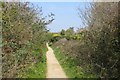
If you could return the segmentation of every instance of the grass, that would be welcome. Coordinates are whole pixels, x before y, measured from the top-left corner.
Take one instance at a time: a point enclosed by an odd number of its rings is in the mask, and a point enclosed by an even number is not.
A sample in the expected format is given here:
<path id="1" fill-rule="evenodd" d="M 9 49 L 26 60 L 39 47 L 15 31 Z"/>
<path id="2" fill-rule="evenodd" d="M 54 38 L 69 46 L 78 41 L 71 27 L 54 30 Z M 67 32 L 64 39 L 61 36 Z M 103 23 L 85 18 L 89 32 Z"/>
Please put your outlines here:
<path id="1" fill-rule="evenodd" d="M 42 48 L 42 54 L 43 52 L 42 60 L 39 62 L 35 64 L 32 64 L 28 67 L 24 69 L 24 73 L 23 73 L 18 76 L 21 76 L 23 78 L 46 78 L 46 68 L 47 70 L 46 62 L 46 58 L 45 54 L 46 54 L 47 49 L 44 45 L 44 48 Z M 41 50 L 38 50 L 34 51 L 34 54 L 38 54 L 37 53 L 39 54 L 39 51 Z M 37 55 L 36 55 L 36 56 L 37 56 Z"/>
<path id="2" fill-rule="evenodd" d="M 63 53 L 61 52 L 59 48 L 57 48 L 53 47 L 54 51 L 54 53 L 59 62 L 63 68 L 65 72 L 68 77 L 69 78 L 73 79 L 82 78 L 95 78 L 95 75 L 94 77 L 91 73 L 91 76 L 89 73 L 89 75 L 84 73 L 84 68 L 83 70 L 80 66 L 76 66 L 75 63 L 76 60 L 67 56 Z"/>

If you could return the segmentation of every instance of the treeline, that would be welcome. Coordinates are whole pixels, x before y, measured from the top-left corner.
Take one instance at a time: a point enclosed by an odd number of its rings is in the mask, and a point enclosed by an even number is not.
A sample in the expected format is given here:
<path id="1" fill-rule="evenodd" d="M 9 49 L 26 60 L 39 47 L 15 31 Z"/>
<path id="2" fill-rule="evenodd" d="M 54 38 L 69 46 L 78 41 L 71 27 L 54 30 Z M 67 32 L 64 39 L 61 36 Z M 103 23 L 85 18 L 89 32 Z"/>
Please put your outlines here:
<path id="1" fill-rule="evenodd" d="M 82 34 L 81 32 L 76 32 L 74 31 L 74 27 L 71 27 L 66 30 L 66 31 L 62 29 L 60 33 L 62 37 L 66 38 L 68 40 L 80 40 L 80 38 Z"/>
<path id="2" fill-rule="evenodd" d="M 73 27 L 71 27 L 66 30 L 62 29 L 60 32 L 56 33 L 49 33 L 49 37 L 48 40 L 52 43 L 53 43 L 61 39 L 66 38 L 68 40 L 80 40 L 80 39 L 82 35 L 82 33 L 80 32 L 75 32 Z"/>
<path id="3" fill-rule="evenodd" d="M 48 29 L 47 31 L 46 26 L 46 25 L 50 24 L 54 19 L 53 18 L 54 15 L 53 14 L 49 14 L 49 16 L 50 20 L 46 20 L 46 17 L 43 17 L 43 15 L 42 8 L 36 8 L 33 4 L 26 2 L 1 2 L 0 5 L 2 10 L 1 14 L 2 12 L 2 76 L 3 78 L 10 77 L 17 77 L 22 70 L 24 68 L 32 63 L 34 64 L 39 62 L 43 61 L 42 58 L 42 50 L 43 46 L 45 48 L 44 44 L 47 40 Z"/>
<path id="4" fill-rule="evenodd" d="M 94 75 L 97 77 L 102 78 L 113 78 L 120 77 L 120 38 L 120 30 L 119 26 L 120 22 L 120 16 L 118 10 L 119 12 L 119 7 L 117 2 L 110 2 L 106 3 L 102 2 L 103 3 L 99 3 L 95 2 L 97 3 L 90 3 L 89 8 L 85 8 L 85 10 L 84 11 L 79 8 L 79 15 L 86 27 L 87 24 L 87 27 L 81 31 L 81 37 L 79 41 L 72 40 L 64 41 L 60 44 L 58 42 L 55 44 L 53 45 L 58 46 L 63 46 L 61 47 L 60 47 L 66 57 L 66 61 L 70 59 L 71 59 L 71 63 L 73 61 L 74 65 L 72 66 L 76 66 L 76 68 L 82 69 L 84 74 L 89 75 L 93 74 Z M 81 73 L 76 71 L 75 74 L 79 73 Z M 91 77 L 89 76 L 84 76 L 87 77 Z M 63 35 L 63 30 L 62 33 Z M 76 77 L 78 77 L 77 75 Z"/>

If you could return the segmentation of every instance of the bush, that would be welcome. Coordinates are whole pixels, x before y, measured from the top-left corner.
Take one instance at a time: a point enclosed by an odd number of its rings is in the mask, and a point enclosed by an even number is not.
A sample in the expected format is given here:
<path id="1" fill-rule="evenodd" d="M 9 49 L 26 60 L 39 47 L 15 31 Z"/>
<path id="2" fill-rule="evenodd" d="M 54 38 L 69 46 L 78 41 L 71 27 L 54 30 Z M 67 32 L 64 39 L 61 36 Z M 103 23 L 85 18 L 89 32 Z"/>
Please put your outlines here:
<path id="1" fill-rule="evenodd" d="M 46 36 L 44 35 L 48 34 L 46 29 L 46 25 L 47 25 L 53 21 L 55 19 L 51 18 L 53 15 L 54 14 L 50 14 L 50 17 L 51 19 L 47 21 L 45 19 L 42 15 L 42 10 L 41 8 L 37 9 L 33 6 L 30 6 L 30 3 L 26 2 L 1 2 L 0 4 L 2 9 L 1 14 L 2 12 L 2 53 L 2 62 L 5 63 L 1 66 L 3 66 L 2 75 L 3 78 L 10 77 L 16 77 L 20 70 L 21 70 L 21 66 L 23 68 L 25 68 L 26 65 L 30 65 L 29 64 L 38 62 L 38 60 L 42 61 L 42 51 L 41 53 L 40 51 L 41 55 L 37 56 L 34 53 L 34 51 L 38 50 L 41 51 L 42 46 L 47 40 Z M 39 13 L 40 15 L 37 14 Z"/>
<path id="2" fill-rule="evenodd" d="M 85 73 L 88 74 L 93 74 L 98 76 L 96 77 L 105 78 L 115 78 L 120 76 L 119 74 L 120 68 L 119 69 L 120 57 L 120 42 L 119 29 L 118 27 L 120 19 L 118 15 L 118 3 L 91 3 L 89 10 L 87 7 L 85 11 L 80 12 L 80 15 L 83 20 L 85 20 L 84 23 L 87 24 L 88 28 L 87 26 L 82 32 L 82 35 L 80 40 L 78 42 L 77 40 L 75 41 L 71 40 L 65 43 L 63 47 L 63 45 L 60 44 L 60 46 L 62 46 L 62 51 L 65 53 L 66 57 L 70 57 L 77 60 L 77 62 L 75 62 L 76 66 L 82 67 L 83 68 Z"/>

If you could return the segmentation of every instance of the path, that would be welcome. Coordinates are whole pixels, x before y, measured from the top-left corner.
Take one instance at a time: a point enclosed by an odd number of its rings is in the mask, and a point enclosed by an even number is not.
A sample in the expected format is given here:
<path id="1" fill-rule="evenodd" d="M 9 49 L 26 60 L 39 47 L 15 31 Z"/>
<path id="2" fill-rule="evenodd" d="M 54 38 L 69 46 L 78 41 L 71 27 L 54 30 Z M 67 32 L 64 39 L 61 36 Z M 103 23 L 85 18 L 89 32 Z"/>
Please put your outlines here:
<path id="1" fill-rule="evenodd" d="M 46 74 L 47 78 L 67 78 L 67 77 L 64 72 L 58 61 L 55 56 L 51 47 L 48 46 L 48 42 L 46 45 L 47 45 L 48 50 L 46 54 L 47 60 L 47 76 Z"/>

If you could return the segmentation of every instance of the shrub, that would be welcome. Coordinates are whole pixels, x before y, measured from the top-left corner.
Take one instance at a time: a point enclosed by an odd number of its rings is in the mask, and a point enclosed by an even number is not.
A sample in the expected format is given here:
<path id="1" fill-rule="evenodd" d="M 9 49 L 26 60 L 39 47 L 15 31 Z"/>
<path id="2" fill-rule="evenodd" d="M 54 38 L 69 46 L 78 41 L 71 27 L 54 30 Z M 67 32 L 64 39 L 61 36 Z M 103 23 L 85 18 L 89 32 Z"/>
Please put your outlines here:
<path id="1" fill-rule="evenodd" d="M 40 51 L 41 55 L 38 56 L 34 55 L 34 51 L 39 50 L 40 50 L 41 47 L 47 40 L 45 36 L 47 34 L 46 25 L 47 25 L 53 21 L 54 19 L 52 18 L 50 20 L 46 21 L 44 17 L 42 15 L 42 10 L 41 8 L 37 9 L 33 6 L 30 6 L 30 3 L 26 2 L 1 2 L 0 4 L 2 9 L 1 14 L 2 12 L 2 53 L 3 51 L 2 56 L 3 68 L 2 73 L 2 77 L 16 77 L 19 72 L 21 67 L 23 68 L 27 65 L 29 64 L 38 62 L 38 60 L 41 60 L 42 55 L 42 51 L 41 53 Z M 50 14 L 50 17 L 52 17 L 52 15 L 54 14 Z M 40 15 L 37 14 L 39 13 Z"/>

